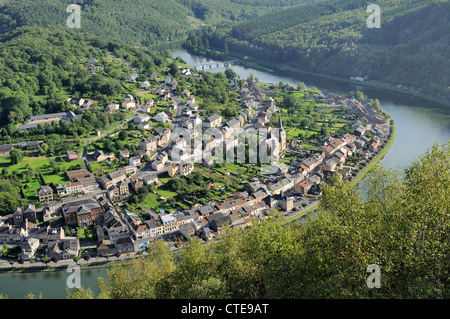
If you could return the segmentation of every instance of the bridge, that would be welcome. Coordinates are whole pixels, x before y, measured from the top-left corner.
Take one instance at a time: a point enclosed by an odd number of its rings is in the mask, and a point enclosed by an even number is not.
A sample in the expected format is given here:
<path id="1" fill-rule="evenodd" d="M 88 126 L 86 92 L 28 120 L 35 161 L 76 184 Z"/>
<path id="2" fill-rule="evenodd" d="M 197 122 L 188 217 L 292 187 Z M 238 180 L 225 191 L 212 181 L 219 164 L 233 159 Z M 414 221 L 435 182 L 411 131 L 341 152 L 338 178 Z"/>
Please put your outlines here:
<path id="1" fill-rule="evenodd" d="M 235 61 L 216 62 L 211 62 L 199 64 L 194 67 L 197 69 L 211 69 L 215 68 L 226 67 L 230 66 L 235 65 L 240 61 L 237 60 Z"/>

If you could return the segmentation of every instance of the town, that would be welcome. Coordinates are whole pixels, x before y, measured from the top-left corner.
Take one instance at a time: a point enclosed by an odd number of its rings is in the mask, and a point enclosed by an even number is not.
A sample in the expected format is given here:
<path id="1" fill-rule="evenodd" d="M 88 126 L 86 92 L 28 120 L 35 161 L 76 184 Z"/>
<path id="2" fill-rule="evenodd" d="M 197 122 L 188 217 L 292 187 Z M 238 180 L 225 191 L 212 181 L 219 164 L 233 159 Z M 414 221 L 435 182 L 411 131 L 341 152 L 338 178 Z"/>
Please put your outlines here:
<path id="1" fill-rule="evenodd" d="M 323 126 L 323 134 L 314 134 L 314 141 L 309 141 L 308 125 L 304 125 L 303 132 L 292 136 L 301 124 L 285 124 L 290 111 L 278 105 L 277 91 L 281 88 L 276 85 L 262 85 L 253 79 L 228 81 L 230 89 L 238 93 L 241 108 L 237 116 L 226 119 L 220 113 L 204 114 L 188 89 L 179 88 L 177 81 L 169 76 L 162 77 L 156 88 L 151 88 L 150 80 L 155 81 L 158 76 L 153 72 L 148 82 L 136 83 L 137 75 L 135 70 L 125 82 L 139 87 L 139 93 L 149 92 L 145 101 L 140 94 L 127 94 L 120 103 L 105 106 L 105 113 L 125 112 L 124 124 L 107 132 L 95 128 L 95 137 L 82 149 L 67 150 L 61 166 L 64 177 L 42 185 L 34 180 L 24 184 L 24 189 L 32 192 L 33 203 L 18 208 L 0 220 L 0 239 L 4 252 L 2 262 L 53 262 L 116 256 L 141 254 L 152 241 L 163 239 L 175 252 L 185 241 L 197 236 L 208 242 L 231 228 L 247 226 L 273 216 L 276 211 L 280 217 L 296 219 L 319 203 L 322 185 L 329 183 L 333 176 L 350 180 L 355 179 L 388 143 L 392 135 L 392 122 L 372 103 L 361 97 L 344 97 L 330 92 L 317 90 L 308 94 L 314 110 L 328 115 L 342 111 L 346 118 L 340 120 L 341 127 L 346 123 L 349 131 L 338 136 L 331 136 L 327 131 L 331 126 Z M 252 164 L 216 163 L 206 155 L 220 147 L 227 153 L 238 148 L 237 133 L 254 130 L 267 132 L 266 146 L 275 145 L 279 152 L 279 160 L 271 174 L 264 174 L 261 168 L 270 164 Z M 210 183 L 202 187 L 224 194 L 225 198 L 194 200 L 175 187 L 185 178 L 206 179 L 209 174 L 218 180 L 233 176 L 242 188 L 238 191 L 219 183 Z M 81 119 L 81 115 L 69 111 L 31 117 L 17 127 L 22 131 Z M 34 140 L 12 144 L 0 145 L 0 156 L 11 156 L 15 150 L 38 151 L 43 141 Z M 124 148 L 115 152 L 95 147 L 100 140 L 121 140 L 134 144 L 131 149 Z M 194 141 L 198 134 L 196 127 L 203 129 L 215 128 L 221 136 L 203 136 L 200 145 L 195 146 Z M 88 110 L 92 105 L 91 99 L 75 98 L 69 101 L 77 110 Z M 202 81 L 204 76 L 189 68 L 179 67 L 181 75 Z M 185 150 L 183 156 L 175 161 L 171 153 Z M 189 134 L 189 140 L 174 133 L 181 129 Z M 95 73 L 96 65 L 89 64 L 88 68 Z"/>

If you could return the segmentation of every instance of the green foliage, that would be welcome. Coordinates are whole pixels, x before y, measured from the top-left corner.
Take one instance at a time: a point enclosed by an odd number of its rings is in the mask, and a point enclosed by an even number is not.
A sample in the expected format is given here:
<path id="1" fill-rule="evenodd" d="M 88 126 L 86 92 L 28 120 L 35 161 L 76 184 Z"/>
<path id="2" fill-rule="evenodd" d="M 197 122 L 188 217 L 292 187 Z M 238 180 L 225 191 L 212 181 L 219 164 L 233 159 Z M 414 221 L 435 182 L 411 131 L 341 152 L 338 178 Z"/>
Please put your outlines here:
<path id="1" fill-rule="evenodd" d="M 51 258 L 46 256 L 47 257 L 44 257 L 40 260 L 47 265 L 51 260 Z"/>
<path id="2" fill-rule="evenodd" d="M 23 158 L 23 152 L 17 149 L 13 149 L 12 151 L 11 149 L 10 156 L 11 164 L 14 165 L 20 163 L 20 162 Z"/>
<path id="3" fill-rule="evenodd" d="M 0 215 L 2 216 L 12 214 L 16 209 L 16 208 L 20 206 L 20 201 L 17 197 L 16 192 L 11 193 L 9 192 L 0 192 Z"/>
<path id="4" fill-rule="evenodd" d="M 94 295 L 91 289 L 78 288 L 71 292 L 68 291 L 66 298 L 67 299 L 94 299 Z"/>

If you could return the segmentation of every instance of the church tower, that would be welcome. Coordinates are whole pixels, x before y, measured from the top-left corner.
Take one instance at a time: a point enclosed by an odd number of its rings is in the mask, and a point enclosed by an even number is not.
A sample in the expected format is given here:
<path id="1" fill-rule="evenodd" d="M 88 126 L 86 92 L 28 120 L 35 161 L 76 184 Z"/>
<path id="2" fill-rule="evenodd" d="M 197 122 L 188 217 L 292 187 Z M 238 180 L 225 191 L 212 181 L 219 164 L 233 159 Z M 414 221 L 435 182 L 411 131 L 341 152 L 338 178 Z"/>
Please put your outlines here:
<path id="1" fill-rule="evenodd" d="M 279 134 L 280 152 L 284 152 L 286 150 L 287 146 L 286 136 L 286 132 L 283 127 L 281 118 L 281 114 L 279 114 L 278 123 Z"/>

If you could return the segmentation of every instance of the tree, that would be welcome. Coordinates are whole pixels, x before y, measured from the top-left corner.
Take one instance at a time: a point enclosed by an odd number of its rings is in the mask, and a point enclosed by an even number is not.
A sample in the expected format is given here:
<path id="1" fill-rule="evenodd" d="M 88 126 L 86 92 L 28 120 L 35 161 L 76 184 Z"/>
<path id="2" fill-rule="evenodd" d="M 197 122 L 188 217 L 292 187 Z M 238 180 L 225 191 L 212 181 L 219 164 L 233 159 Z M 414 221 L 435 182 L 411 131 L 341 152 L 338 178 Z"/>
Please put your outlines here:
<path id="1" fill-rule="evenodd" d="M 227 79 L 232 80 L 236 78 L 237 77 L 237 73 L 231 68 L 227 67 L 224 73 Z"/>
<path id="2" fill-rule="evenodd" d="M 0 252 L 0 256 L 4 256 L 7 254 L 8 248 L 9 250 L 7 243 L 6 245 L 6 241 L 3 245 L 3 248 Z"/>
<path id="3" fill-rule="evenodd" d="M 80 259 L 80 257 L 78 256 L 76 256 L 72 259 L 74 260 L 77 265 L 78 263 L 78 262 Z"/>
<path id="4" fill-rule="evenodd" d="M 169 65 L 169 74 L 173 76 L 171 77 L 178 77 L 180 73 L 179 68 L 176 62 L 174 62 Z"/>
<path id="5" fill-rule="evenodd" d="M 0 216 L 11 214 L 15 211 L 20 204 L 20 200 L 19 200 L 12 194 L 14 193 L 1 191 L 0 194 Z"/>
<path id="6" fill-rule="evenodd" d="M 44 256 L 41 260 L 44 264 L 45 262 L 46 267 L 47 265 L 51 260 L 51 258 L 47 256 L 45 258 Z"/>
<path id="7" fill-rule="evenodd" d="M 12 165 L 18 164 L 23 158 L 23 154 L 22 151 L 16 149 L 12 149 L 10 153 L 10 160 Z"/>
<path id="8" fill-rule="evenodd" d="M 328 126 L 324 125 L 321 128 L 321 135 L 323 135 L 325 137 L 329 137 L 330 135 L 330 131 Z"/>
<path id="9" fill-rule="evenodd" d="M 68 291 L 66 297 L 66 299 L 94 299 L 95 297 L 91 289 L 78 288 L 73 291 L 72 292 Z"/>
<path id="10" fill-rule="evenodd" d="M 297 90 L 299 91 L 303 91 L 306 87 L 306 86 L 304 82 L 298 82 L 297 85 Z"/>

